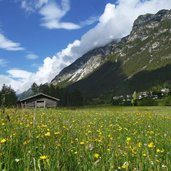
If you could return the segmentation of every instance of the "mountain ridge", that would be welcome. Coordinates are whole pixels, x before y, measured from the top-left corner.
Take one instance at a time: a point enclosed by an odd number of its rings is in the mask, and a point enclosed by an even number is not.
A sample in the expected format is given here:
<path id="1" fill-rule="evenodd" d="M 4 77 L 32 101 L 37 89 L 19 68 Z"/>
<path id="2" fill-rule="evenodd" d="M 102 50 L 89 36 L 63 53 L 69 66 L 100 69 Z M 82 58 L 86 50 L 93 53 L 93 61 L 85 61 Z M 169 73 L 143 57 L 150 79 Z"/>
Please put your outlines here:
<path id="1" fill-rule="evenodd" d="M 139 16 L 134 22 L 132 30 L 129 35 L 123 38 L 119 41 L 112 42 L 101 48 L 96 49 L 91 51 L 84 55 L 62 71 L 60 74 L 53 79 L 52 83 L 56 85 L 60 85 L 58 79 L 62 77 L 63 72 L 67 70 L 68 71 L 64 73 L 67 74 L 73 66 L 77 65 L 77 67 L 72 74 L 68 75 L 67 79 L 62 80 L 60 83 L 65 82 L 65 86 L 68 86 L 69 91 L 80 90 L 84 95 L 88 94 L 94 96 L 92 94 L 99 95 L 101 90 L 105 89 L 101 93 L 109 91 L 113 89 L 118 89 L 117 91 L 123 93 L 127 93 L 131 91 L 119 91 L 119 89 L 114 86 L 118 84 L 116 82 L 112 81 L 112 77 L 121 80 L 119 84 L 123 83 L 122 89 L 125 89 L 123 85 L 127 86 L 125 82 L 129 82 L 129 78 L 130 79 L 139 73 L 143 71 L 151 71 L 156 70 L 165 66 L 171 64 L 171 49 L 170 45 L 171 41 L 171 10 L 161 10 L 155 14 L 147 14 Z M 89 72 L 81 77 L 81 78 L 76 76 L 80 74 L 81 75 L 86 69 L 87 63 L 91 66 L 96 66 Z M 78 60 L 79 62 L 83 61 L 84 67 L 80 67 L 78 64 Z M 107 73 L 107 70 L 109 75 L 106 74 L 106 78 L 104 78 L 102 71 Z M 100 54 L 99 62 L 91 59 L 97 59 L 99 54 Z M 124 76 L 119 78 L 117 74 Z M 92 85 L 94 79 L 95 84 L 93 87 Z M 112 84 L 112 86 L 105 85 L 107 84 Z M 101 53 L 92 53 L 96 51 Z M 87 57 L 88 61 L 84 61 Z M 89 59 L 91 61 L 88 63 Z M 98 88 L 99 90 L 97 94 Z M 113 65 L 113 67 L 110 66 Z"/>

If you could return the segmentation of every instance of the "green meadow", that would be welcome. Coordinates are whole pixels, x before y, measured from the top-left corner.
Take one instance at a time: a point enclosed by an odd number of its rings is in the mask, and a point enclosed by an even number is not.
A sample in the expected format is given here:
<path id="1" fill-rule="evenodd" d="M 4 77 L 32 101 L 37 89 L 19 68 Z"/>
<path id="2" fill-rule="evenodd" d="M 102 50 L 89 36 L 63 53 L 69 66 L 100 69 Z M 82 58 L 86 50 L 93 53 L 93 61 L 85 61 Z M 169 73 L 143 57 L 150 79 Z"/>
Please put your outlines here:
<path id="1" fill-rule="evenodd" d="M 50 109 L 20 110 L 12 109 L 7 109 L 5 113 L 0 113 L 0 170 L 5 171 L 117 171 L 121 170 L 138 171 L 171 171 L 171 107 L 115 107 L 105 106 L 103 107 L 68 108 Z"/>

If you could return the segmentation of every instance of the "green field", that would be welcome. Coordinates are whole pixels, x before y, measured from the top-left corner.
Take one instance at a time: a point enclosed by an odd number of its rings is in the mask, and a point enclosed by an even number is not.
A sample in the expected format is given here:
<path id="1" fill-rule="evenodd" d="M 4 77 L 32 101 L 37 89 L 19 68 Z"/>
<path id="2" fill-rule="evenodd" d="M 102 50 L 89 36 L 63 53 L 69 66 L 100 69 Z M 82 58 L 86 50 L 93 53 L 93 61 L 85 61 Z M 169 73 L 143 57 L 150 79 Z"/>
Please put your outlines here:
<path id="1" fill-rule="evenodd" d="M 61 109 L 53 110 L 49 109 L 31 110 L 20 110 L 10 109 L 6 110 L 6 114 L 0 114 L 0 170 L 9 171 L 75 171 L 86 171 L 90 170 L 105 171 L 127 170 L 134 171 L 171 171 L 171 107 L 93 107 L 90 108 L 66 109 Z M 9 116 L 7 120 L 7 115 Z"/>

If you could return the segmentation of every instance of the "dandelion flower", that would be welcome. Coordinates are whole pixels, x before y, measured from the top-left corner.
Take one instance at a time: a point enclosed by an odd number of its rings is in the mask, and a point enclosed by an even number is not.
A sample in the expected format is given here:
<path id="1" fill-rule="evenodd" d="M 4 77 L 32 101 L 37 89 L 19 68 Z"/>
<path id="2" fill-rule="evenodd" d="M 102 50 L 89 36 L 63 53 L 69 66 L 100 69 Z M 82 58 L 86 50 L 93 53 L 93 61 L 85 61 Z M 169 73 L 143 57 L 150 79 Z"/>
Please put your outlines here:
<path id="1" fill-rule="evenodd" d="M 142 148 L 142 143 L 140 141 L 138 144 L 139 149 L 141 146 Z"/>
<path id="2" fill-rule="evenodd" d="M 53 134 L 58 135 L 60 134 L 60 132 L 56 132 Z"/>
<path id="3" fill-rule="evenodd" d="M 29 143 L 30 141 L 29 140 L 25 140 L 23 143 L 23 145 L 25 145 Z"/>
<path id="4" fill-rule="evenodd" d="M 149 149 L 150 148 L 154 148 L 155 146 L 156 145 L 152 142 L 148 144 Z"/>
<path id="5" fill-rule="evenodd" d="M 7 140 L 6 139 L 2 139 L 0 142 L 0 144 L 4 144 Z"/>
<path id="6" fill-rule="evenodd" d="M 143 153 L 143 156 L 146 157 L 148 155 L 145 153 Z"/>
<path id="7" fill-rule="evenodd" d="M 47 160 L 48 158 L 49 157 L 45 155 L 41 155 L 43 156 L 40 156 L 40 160 Z"/>
<path id="8" fill-rule="evenodd" d="M 162 151 L 159 149 L 157 149 L 156 152 L 159 153 Z"/>
<path id="9" fill-rule="evenodd" d="M 95 153 L 94 156 L 95 159 L 98 159 L 99 158 L 99 154 L 97 153 Z"/>
<path id="10" fill-rule="evenodd" d="M 48 132 L 44 134 L 46 135 L 44 136 L 49 137 L 50 136 L 50 132 Z"/>
<path id="11" fill-rule="evenodd" d="M 80 145 L 84 145 L 85 144 L 82 140 L 80 143 Z"/>
<path id="12" fill-rule="evenodd" d="M 128 141 L 131 141 L 131 138 L 129 137 L 128 136 L 126 140 Z"/>

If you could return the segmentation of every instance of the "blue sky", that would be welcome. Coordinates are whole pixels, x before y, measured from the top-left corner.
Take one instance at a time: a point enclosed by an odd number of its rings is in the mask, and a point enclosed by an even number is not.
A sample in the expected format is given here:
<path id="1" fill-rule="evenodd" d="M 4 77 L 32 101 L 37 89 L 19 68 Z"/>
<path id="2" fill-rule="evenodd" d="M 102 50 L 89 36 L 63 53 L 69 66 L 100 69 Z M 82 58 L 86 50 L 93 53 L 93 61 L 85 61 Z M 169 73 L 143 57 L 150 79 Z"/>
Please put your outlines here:
<path id="1" fill-rule="evenodd" d="M 93 23 L 90 25 L 86 25 L 80 29 L 67 30 L 65 29 L 49 29 L 41 26 L 42 18 L 40 14 L 38 13 L 39 9 L 34 11 L 28 11 L 21 7 L 21 1 L 16 2 L 8 0 L 0 1 L 0 29 L 4 36 L 10 40 L 14 42 L 20 43 L 20 46 L 24 48 L 24 50 L 12 51 L 0 48 L 0 58 L 5 60 L 8 64 L 0 70 L 0 74 L 5 74 L 6 69 L 18 68 L 30 71 L 36 71 L 37 67 L 42 63 L 43 59 L 47 56 L 51 56 L 62 49 L 68 45 L 68 43 L 72 42 L 76 39 L 78 39 L 88 30 L 94 25 Z M 84 1 L 76 0 L 74 1 L 70 1 L 70 6 L 71 10 L 63 17 L 62 21 L 69 21 L 78 24 L 92 17 L 96 18 L 102 14 L 106 3 L 111 2 L 108 0 L 102 0 L 98 2 L 97 0 L 92 0 Z M 34 60 L 28 60 L 26 56 L 31 54 L 35 54 L 38 58 Z M 55 2 L 60 5 L 61 3 L 59 0 Z"/>
<path id="2" fill-rule="evenodd" d="M 39 84 L 49 82 L 65 67 L 70 64 L 79 57 L 88 51 L 96 47 L 102 46 L 114 39 L 117 39 L 127 35 L 131 30 L 134 21 L 140 14 L 151 13 L 155 13 L 159 10 L 164 8 L 171 9 L 171 0 L 148 0 L 143 1 L 137 0 L 114 0 L 81 0 L 12 0 L 0 0 L 0 87 L 4 84 L 11 85 L 16 91 L 21 92 L 28 89 L 33 82 Z"/>

